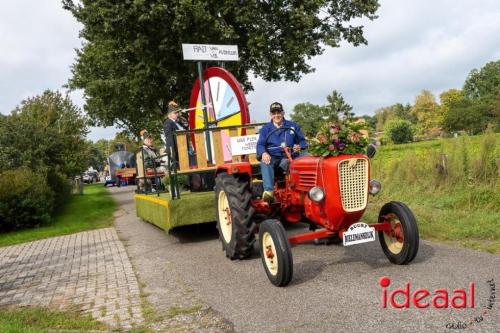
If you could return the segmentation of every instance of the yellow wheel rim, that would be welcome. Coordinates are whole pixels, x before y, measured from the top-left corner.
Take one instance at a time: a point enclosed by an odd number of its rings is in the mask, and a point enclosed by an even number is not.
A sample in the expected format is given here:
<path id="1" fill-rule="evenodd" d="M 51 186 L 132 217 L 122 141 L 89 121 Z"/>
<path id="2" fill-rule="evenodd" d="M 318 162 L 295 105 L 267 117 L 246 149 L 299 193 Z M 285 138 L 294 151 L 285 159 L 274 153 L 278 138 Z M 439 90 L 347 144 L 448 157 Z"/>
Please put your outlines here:
<path id="1" fill-rule="evenodd" d="M 232 232 L 232 228 L 231 213 L 227 197 L 224 191 L 220 191 L 218 198 L 218 210 L 219 218 L 220 230 L 225 241 L 227 243 L 231 242 Z"/>
<path id="2" fill-rule="evenodd" d="M 277 257 L 275 245 L 271 236 L 269 232 L 265 232 L 262 237 L 263 237 L 262 244 L 262 254 L 264 257 L 266 266 L 271 275 L 275 276 L 278 272 L 278 257 Z"/>
<path id="3" fill-rule="evenodd" d="M 385 217 L 390 222 L 391 226 L 391 231 L 383 233 L 385 242 L 390 252 L 396 255 L 402 251 L 404 243 L 404 238 L 402 225 L 398 217 L 394 214 L 390 214 Z"/>

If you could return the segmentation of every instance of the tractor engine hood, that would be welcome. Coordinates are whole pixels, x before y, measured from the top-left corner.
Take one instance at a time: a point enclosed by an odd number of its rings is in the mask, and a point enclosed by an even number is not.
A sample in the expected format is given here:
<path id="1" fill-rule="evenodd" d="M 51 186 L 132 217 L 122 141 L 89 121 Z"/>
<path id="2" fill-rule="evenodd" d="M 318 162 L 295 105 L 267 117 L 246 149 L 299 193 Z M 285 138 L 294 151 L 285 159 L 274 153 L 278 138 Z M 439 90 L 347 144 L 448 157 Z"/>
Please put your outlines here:
<path id="1" fill-rule="evenodd" d="M 291 181 L 296 191 L 305 192 L 302 197 L 306 217 L 315 222 L 337 229 L 350 222 L 358 220 L 366 208 L 368 196 L 370 165 L 368 157 L 359 153 L 355 155 L 342 155 L 326 158 L 307 156 L 298 158 L 291 163 L 290 170 Z M 311 188 L 316 186 L 323 189 L 326 197 L 318 203 L 312 201 L 307 194 Z"/>

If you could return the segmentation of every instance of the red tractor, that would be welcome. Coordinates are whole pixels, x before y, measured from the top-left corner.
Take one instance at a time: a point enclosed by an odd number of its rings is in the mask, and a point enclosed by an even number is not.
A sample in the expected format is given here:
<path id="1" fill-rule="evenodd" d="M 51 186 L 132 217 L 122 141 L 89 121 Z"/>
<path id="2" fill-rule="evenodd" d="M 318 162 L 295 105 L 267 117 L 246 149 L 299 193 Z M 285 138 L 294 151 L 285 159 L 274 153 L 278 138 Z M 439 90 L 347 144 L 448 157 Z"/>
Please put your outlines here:
<path id="1" fill-rule="evenodd" d="M 259 235 L 259 247 L 264 268 L 269 279 L 275 286 L 285 286 L 291 281 L 293 273 L 293 259 L 290 245 L 313 240 L 341 241 L 346 246 L 375 240 L 375 231 L 378 231 L 379 241 L 386 256 L 394 264 L 407 264 L 413 260 L 418 252 L 419 234 L 415 218 L 412 212 L 404 203 L 392 201 L 382 206 L 377 223 L 369 224 L 359 222 L 367 206 L 369 194 L 376 194 L 380 189 L 380 182 L 370 179 L 370 159 L 375 153 L 375 146 L 369 146 L 367 154 L 345 155 L 326 157 L 303 156 L 292 160 L 289 147 L 283 147 L 289 160 L 289 170 L 281 177 L 275 177 L 275 203 L 269 203 L 262 200 L 256 192 L 253 183 L 252 164 L 245 162 L 223 164 L 217 168 L 215 199 L 217 226 L 226 256 L 231 259 L 241 259 L 249 257 L 252 253 L 257 231 Z M 307 222 L 310 226 L 310 231 L 305 233 L 288 237 L 281 221 L 289 223 Z M 288 127 L 281 130 L 293 130 Z"/>

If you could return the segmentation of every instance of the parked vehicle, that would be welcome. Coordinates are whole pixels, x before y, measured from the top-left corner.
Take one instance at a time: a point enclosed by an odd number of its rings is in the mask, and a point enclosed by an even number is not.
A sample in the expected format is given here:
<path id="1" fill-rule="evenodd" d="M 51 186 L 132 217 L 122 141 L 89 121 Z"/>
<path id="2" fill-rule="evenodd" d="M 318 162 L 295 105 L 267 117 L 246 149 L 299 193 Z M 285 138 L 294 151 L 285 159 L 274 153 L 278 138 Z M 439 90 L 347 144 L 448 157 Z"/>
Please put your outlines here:
<path id="1" fill-rule="evenodd" d="M 95 183 L 99 182 L 99 175 L 97 171 L 86 171 L 83 175 L 83 182 L 89 184 Z"/>

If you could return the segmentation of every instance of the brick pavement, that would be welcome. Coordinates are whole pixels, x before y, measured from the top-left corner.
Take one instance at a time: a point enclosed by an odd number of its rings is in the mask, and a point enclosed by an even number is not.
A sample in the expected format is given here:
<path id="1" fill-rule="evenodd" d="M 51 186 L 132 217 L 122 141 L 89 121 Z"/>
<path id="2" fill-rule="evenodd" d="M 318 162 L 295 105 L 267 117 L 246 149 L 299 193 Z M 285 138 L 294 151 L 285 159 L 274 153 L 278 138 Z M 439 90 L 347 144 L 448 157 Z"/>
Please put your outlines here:
<path id="1" fill-rule="evenodd" d="M 116 328 L 127 329 L 134 324 L 141 324 L 144 320 L 141 311 L 138 283 L 125 249 L 118 237 L 114 228 L 105 228 L 0 248 L 0 306 L 14 305 L 23 306 L 29 305 L 55 307 L 61 309 L 73 305 L 80 307 L 83 311 L 91 313 L 93 317 Z"/>

